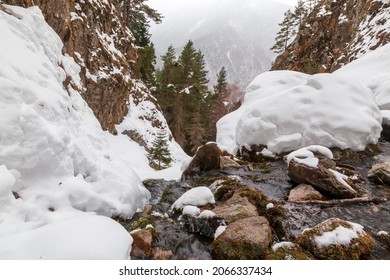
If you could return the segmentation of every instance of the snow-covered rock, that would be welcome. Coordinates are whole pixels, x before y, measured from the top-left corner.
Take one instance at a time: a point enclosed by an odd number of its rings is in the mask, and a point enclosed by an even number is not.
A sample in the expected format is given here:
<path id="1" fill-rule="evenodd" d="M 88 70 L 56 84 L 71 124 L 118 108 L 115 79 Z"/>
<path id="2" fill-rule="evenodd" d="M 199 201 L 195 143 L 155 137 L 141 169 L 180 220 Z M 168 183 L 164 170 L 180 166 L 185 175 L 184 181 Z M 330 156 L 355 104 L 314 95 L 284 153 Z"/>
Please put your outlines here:
<path id="1" fill-rule="evenodd" d="M 380 136 L 382 117 L 371 90 L 364 84 L 359 83 L 358 74 L 354 80 L 347 74 L 357 72 L 363 74 L 359 61 L 363 60 L 362 65 L 369 65 L 369 71 L 380 73 L 386 69 L 386 64 L 390 63 L 387 47 L 383 47 L 358 60 L 344 71 L 333 74 L 324 74 L 308 75 L 301 73 L 289 71 L 276 71 L 265 73 L 256 77 L 248 87 L 243 104 L 239 109 L 223 117 L 217 124 L 217 142 L 220 147 L 234 153 L 239 147 L 249 147 L 253 145 L 265 145 L 270 152 L 279 153 L 290 151 L 311 145 L 321 145 L 327 147 L 337 147 L 343 149 L 363 150 L 369 143 L 376 143 Z M 386 85 L 387 81 L 384 76 L 378 74 L 372 83 L 376 90 Z M 371 61 L 376 62 L 380 56 L 384 61 L 370 65 Z"/>
<path id="2" fill-rule="evenodd" d="M 355 260 L 368 257 L 374 246 L 375 242 L 372 237 L 363 230 L 363 226 L 358 224 L 335 218 L 330 219 L 326 220 L 312 228 L 305 229 L 297 239 L 298 244 L 312 253 L 317 259 L 353 259 Z"/>
<path id="3" fill-rule="evenodd" d="M 191 189 L 186 192 L 178 199 L 172 204 L 171 209 L 182 209 L 185 205 L 200 206 L 205 205 L 209 203 L 215 203 L 214 195 L 212 194 L 211 190 L 207 187 L 196 187 Z"/>

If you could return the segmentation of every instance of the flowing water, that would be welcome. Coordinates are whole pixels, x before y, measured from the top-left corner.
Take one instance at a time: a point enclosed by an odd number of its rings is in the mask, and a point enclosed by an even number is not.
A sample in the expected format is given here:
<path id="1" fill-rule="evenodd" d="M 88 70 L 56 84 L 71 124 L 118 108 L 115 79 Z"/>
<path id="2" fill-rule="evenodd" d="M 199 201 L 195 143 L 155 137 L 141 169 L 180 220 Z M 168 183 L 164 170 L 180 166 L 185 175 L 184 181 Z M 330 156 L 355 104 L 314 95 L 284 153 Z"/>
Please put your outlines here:
<path id="1" fill-rule="evenodd" d="M 287 164 L 282 160 L 268 162 L 266 167 L 255 169 L 242 168 L 223 171 L 223 173 L 211 172 L 210 177 L 233 175 L 239 177 L 241 182 L 257 189 L 264 193 L 270 200 L 281 201 L 286 213 L 284 224 L 290 238 L 294 238 L 306 228 L 311 227 L 329 218 L 334 217 L 363 225 L 365 230 L 374 237 L 380 231 L 390 232 L 390 186 L 378 186 L 367 180 L 367 171 L 376 163 L 386 161 L 390 162 L 390 142 L 380 142 L 382 153 L 376 156 L 361 155 L 353 160 L 346 160 L 341 163 L 354 167 L 356 173 L 365 179 L 364 188 L 375 196 L 388 199 L 387 201 L 374 203 L 361 203 L 345 205 L 329 205 L 285 203 L 287 196 L 293 185 L 287 174 Z M 184 229 L 183 224 L 176 216 L 171 219 L 160 220 L 155 223 L 155 227 L 160 233 L 158 239 L 154 245 L 156 247 L 171 248 L 174 254 L 174 259 L 210 259 L 210 245 L 213 240 L 189 233 Z M 161 213 L 169 212 L 170 205 L 183 193 L 194 185 L 193 181 L 180 182 L 153 180 L 144 184 L 152 192 L 152 210 Z M 371 255 L 372 259 L 390 260 L 390 249 L 376 239 L 376 245 Z"/>

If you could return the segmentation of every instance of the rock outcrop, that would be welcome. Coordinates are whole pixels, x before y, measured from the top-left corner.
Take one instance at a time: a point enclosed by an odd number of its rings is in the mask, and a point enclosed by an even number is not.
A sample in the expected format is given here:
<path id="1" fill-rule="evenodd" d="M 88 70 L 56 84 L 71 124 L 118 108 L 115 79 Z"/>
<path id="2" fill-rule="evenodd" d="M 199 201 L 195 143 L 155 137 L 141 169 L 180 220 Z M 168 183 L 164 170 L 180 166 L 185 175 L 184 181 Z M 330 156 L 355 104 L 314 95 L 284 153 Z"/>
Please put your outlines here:
<path id="1" fill-rule="evenodd" d="M 344 65 L 356 59 L 366 53 L 390 42 L 390 32 L 388 26 L 390 8 L 390 4 L 379 0 L 341 0 L 337 1 L 327 0 L 321 0 L 318 4 L 309 14 L 300 26 L 296 37 L 283 53 L 278 56 L 273 65 L 272 70 L 294 70 L 308 73 L 327 72 L 332 72 Z"/>
<path id="2" fill-rule="evenodd" d="M 114 134 L 119 133 L 125 134 L 147 150 L 151 147 L 151 143 L 157 130 L 162 129 L 169 131 L 167 124 L 157 105 L 156 101 L 142 81 L 136 79 L 134 73 L 134 66 L 138 58 L 133 36 L 122 20 L 118 1 L 108 0 L 88 0 L 84 1 L 66 0 L 5 0 L 4 3 L 26 7 L 35 5 L 39 6 L 47 22 L 61 38 L 64 44 L 63 52 L 72 57 L 81 68 L 80 75 L 82 88 L 72 84 L 71 79 L 66 80 L 66 86 L 70 86 L 80 93 L 91 109 L 103 128 Z M 138 131 L 140 121 L 143 125 L 144 130 Z M 123 125 L 123 120 L 132 119 Z M 169 132 L 170 141 L 172 138 Z"/>

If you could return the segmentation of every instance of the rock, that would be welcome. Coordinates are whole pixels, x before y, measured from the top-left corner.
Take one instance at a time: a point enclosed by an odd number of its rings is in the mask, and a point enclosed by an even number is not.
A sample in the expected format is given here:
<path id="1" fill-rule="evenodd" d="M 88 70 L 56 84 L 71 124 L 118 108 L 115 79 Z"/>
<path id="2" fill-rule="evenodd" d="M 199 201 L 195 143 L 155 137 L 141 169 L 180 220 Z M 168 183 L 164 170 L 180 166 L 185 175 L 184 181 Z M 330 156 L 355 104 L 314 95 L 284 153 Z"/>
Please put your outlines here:
<path id="1" fill-rule="evenodd" d="M 231 198 L 227 200 L 224 204 L 217 206 L 212 210 L 216 215 L 225 219 L 226 223 L 230 224 L 238 220 L 250 217 L 259 216 L 257 209 L 254 205 L 250 203 L 248 198 L 240 196 L 239 192 L 235 192 Z"/>
<path id="2" fill-rule="evenodd" d="M 323 195 L 316 190 L 310 185 L 305 184 L 301 184 L 296 187 L 290 191 L 288 199 L 288 201 L 297 201 L 316 200 L 324 200 L 325 198 Z"/>
<path id="3" fill-rule="evenodd" d="M 375 245 L 375 242 L 373 238 L 363 230 L 363 226 L 336 218 L 331 218 L 315 226 L 315 227 L 304 230 L 298 237 L 296 241 L 302 247 L 310 252 L 316 259 L 337 260 L 335 259 L 350 260 L 367 259 Z"/>
<path id="4" fill-rule="evenodd" d="M 213 241 L 211 245 L 211 253 L 214 259 L 246 260 L 255 259 L 265 259 L 268 249 L 272 242 L 272 231 L 267 219 L 261 216 L 253 217 L 240 220 L 228 225 L 224 232 Z"/>
<path id="5" fill-rule="evenodd" d="M 351 187 L 347 187 L 348 183 L 343 184 L 336 178 L 335 173 L 325 166 L 329 166 L 329 159 L 323 165 L 321 157 L 319 163 L 316 168 L 310 167 L 304 164 L 291 160 L 288 167 L 288 176 L 294 181 L 298 183 L 308 184 L 314 187 L 318 191 L 323 194 L 331 197 L 341 199 L 348 198 L 352 198 L 357 196 L 357 192 Z"/>
<path id="6" fill-rule="evenodd" d="M 220 169 L 238 168 L 239 168 L 242 166 L 238 163 L 233 159 L 229 156 L 221 156 L 220 159 Z"/>
<path id="7" fill-rule="evenodd" d="M 198 149 L 190 164 L 183 173 L 185 175 L 194 175 L 197 173 L 208 171 L 216 169 L 220 169 L 220 159 L 222 152 L 219 148 L 216 143 L 208 143 L 198 148 Z"/>
<path id="8" fill-rule="evenodd" d="M 151 233 L 147 230 L 145 229 L 141 229 L 131 233 L 132 239 L 133 237 L 132 249 L 130 254 L 132 257 L 141 258 L 146 258 L 151 256 L 152 254 L 152 242 L 153 238 Z"/>
<path id="9" fill-rule="evenodd" d="M 375 164 L 369 171 L 368 174 L 368 178 L 373 181 L 376 182 L 383 184 L 390 184 L 390 163 L 386 162 L 382 163 Z"/>
<path id="10" fill-rule="evenodd" d="M 211 238 L 215 238 L 214 237 L 215 232 L 219 226 L 224 225 L 225 225 L 224 219 L 220 217 L 216 216 L 207 218 L 202 218 L 194 216 L 188 215 L 184 215 L 183 218 L 185 227 L 188 231 L 188 232 L 197 234 Z"/>
<path id="11" fill-rule="evenodd" d="M 169 250 L 160 248 L 156 248 L 152 250 L 152 259 L 155 260 L 168 260 L 172 259 L 173 255 L 173 254 L 172 250 Z"/>
<path id="12" fill-rule="evenodd" d="M 267 256 L 267 260 L 312 260 L 313 258 L 310 253 L 305 251 L 297 244 L 289 242 L 280 242 L 273 245 L 271 250 Z"/>

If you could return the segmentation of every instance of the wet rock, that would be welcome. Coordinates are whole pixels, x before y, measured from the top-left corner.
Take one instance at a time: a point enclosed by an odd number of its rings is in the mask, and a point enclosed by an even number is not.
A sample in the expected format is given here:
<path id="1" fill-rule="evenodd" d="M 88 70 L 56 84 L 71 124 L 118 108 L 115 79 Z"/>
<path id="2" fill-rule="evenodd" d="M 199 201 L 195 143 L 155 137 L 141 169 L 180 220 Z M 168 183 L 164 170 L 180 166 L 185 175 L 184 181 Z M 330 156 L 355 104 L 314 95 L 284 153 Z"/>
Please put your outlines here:
<path id="1" fill-rule="evenodd" d="M 273 245 L 271 250 L 267 256 L 268 261 L 269 260 L 312 260 L 313 258 L 309 252 L 305 251 L 297 244 L 289 242 L 281 242 Z"/>
<path id="2" fill-rule="evenodd" d="M 146 229 L 142 229 L 131 233 L 131 235 L 133 239 L 132 249 L 130 254 L 132 257 L 141 258 L 146 258 L 151 256 L 152 254 L 152 243 L 153 237 L 151 233 L 147 230 Z"/>
<path id="3" fill-rule="evenodd" d="M 221 156 L 220 159 L 220 169 L 238 168 L 239 168 L 242 166 L 238 163 L 233 159 L 229 156 Z"/>
<path id="4" fill-rule="evenodd" d="M 318 191 L 323 194 L 335 198 L 343 199 L 346 198 L 352 198 L 357 196 L 357 192 L 351 187 L 347 187 L 348 183 L 343 184 L 336 177 L 334 172 L 327 168 L 330 164 L 328 159 L 324 164 L 323 158 L 320 158 L 318 166 L 314 168 L 298 162 L 291 160 L 288 167 L 288 174 L 290 178 L 294 181 L 298 183 L 308 184 L 314 187 Z"/>
<path id="5" fill-rule="evenodd" d="M 214 259 L 230 259 L 235 260 L 239 259 L 243 260 L 256 259 L 265 259 L 268 249 L 272 242 L 272 234 L 270 225 L 265 217 L 257 216 L 239 220 L 227 226 L 224 232 L 213 241 L 211 245 L 211 252 Z"/>
<path id="6" fill-rule="evenodd" d="M 390 184 L 390 163 L 386 162 L 382 163 L 379 163 L 374 165 L 368 173 L 368 178 L 373 181 L 382 184 Z"/>
<path id="7" fill-rule="evenodd" d="M 168 260 L 172 259 L 173 255 L 173 254 L 172 250 L 159 248 L 156 248 L 152 250 L 152 259 L 155 260 Z"/>
<path id="8" fill-rule="evenodd" d="M 215 232 L 219 226 L 224 225 L 225 225 L 224 219 L 220 217 L 216 216 L 205 218 L 189 215 L 184 215 L 183 218 L 185 227 L 190 233 L 194 233 L 211 238 L 215 238 L 214 237 Z"/>
<path id="9" fill-rule="evenodd" d="M 376 238 L 387 247 L 390 248 L 390 234 L 388 232 L 384 231 L 380 231 L 376 234 Z"/>
<path id="10" fill-rule="evenodd" d="M 305 184 L 301 184 L 296 187 L 290 191 L 288 199 L 288 201 L 297 201 L 316 200 L 324 200 L 325 198 L 323 195 L 316 190 L 310 185 Z"/>
<path id="11" fill-rule="evenodd" d="M 216 169 L 220 169 L 220 159 L 222 152 L 216 143 L 208 143 L 198 148 L 196 153 L 191 162 L 187 168 L 183 173 L 184 175 L 188 175 L 190 176 L 201 172 L 208 171 Z"/>
<path id="12" fill-rule="evenodd" d="M 192 186 L 187 183 L 176 182 L 171 184 L 170 184 L 166 187 L 161 195 L 160 202 L 161 203 L 166 203 L 171 205 L 178 199 L 186 192 L 192 188 Z"/>
<path id="13" fill-rule="evenodd" d="M 297 243 L 302 247 L 310 252 L 317 259 L 338 260 L 336 259 L 351 260 L 365 259 L 369 257 L 372 250 L 374 248 L 375 242 L 373 238 L 363 230 L 363 226 L 336 218 L 331 218 L 311 228 L 305 230 L 297 237 Z"/>
<path id="14" fill-rule="evenodd" d="M 235 192 L 232 197 L 223 204 L 214 208 L 213 211 L 216 215 L 225 219 L 226 223 L 230 224 L 238 220 L 251 217 L 257 216 L 259 215 L 256 207 L 249 201 L 248 197 L 241 196 L 239 192 Z"/>

